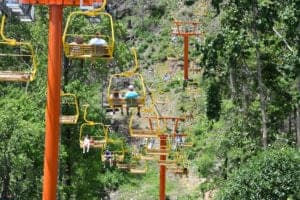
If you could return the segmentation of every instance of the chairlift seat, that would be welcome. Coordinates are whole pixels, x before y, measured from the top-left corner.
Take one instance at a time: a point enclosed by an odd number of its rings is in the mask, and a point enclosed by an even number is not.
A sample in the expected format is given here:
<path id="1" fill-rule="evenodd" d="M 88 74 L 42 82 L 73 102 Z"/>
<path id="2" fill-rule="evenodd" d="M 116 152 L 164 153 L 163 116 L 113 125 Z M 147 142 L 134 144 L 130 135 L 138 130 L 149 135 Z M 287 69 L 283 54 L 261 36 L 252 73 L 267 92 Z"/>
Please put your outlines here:
<path id="1" fill-rule="evenodd" d="M 72 105 L 74 107 L 75 111 L 74 113 L 70 114 L 64 114 L 62 113 L 60 117 L 60 123 L 65 124 L 76 124 L 78 120 L 79 116 L 79 110 L 77 98 L 75 94 L 67 93 L 62 93 L 61 96 L 62 97 L 61 104 L 62 106 L 66 104 L 67 105 Z"/>
<path id="2" fill-rule="evenodd" d="M 150 156 L 141 156 L 140 159 L 143 160 L 148 161 L 159 160 L 159 157 L 152 155 Z"/>
<path id="3" fill-rule="evenodd" d="M 109 98 L 109 104 L 116 108 L 117 107 L 121 107 L 126 103 L 125 100 L 126 99 L 116 98 Z"/>
<path id="4" fill-rule="evenodd" d="M 140 169 L 134 168 L 130 168 L 129 173 L 136 174 L 145 174 L 147 171 L 147 169 Z"/>
<path id="5" fill-rule="evenodd" d="M 129 165 L 127 164 L 121 163 L 117 163 L 116 165 L 118 169 L 122 169 L 125 170 L 129 169 Z"/>
<path id="6" fill-rule="evenodd" d="M 131 130 L 130 134 L 132 137 L 136 137 L 151 138 L 159 136 L 157 135 L 157 131 L 155 130 L 144 130 L 132 129 L 132 132 Z"/>
<path id="7" fill-rule="evenodd" d="M 166 166 L 173 166 L 177 163 L 176 162 L 175 160 L 160 160 L 159 163 L 159 165 Z"/>
<path id="8" fill-rule="evenodd" d="M 60 123 L 65 124 L 76 124 L 78 119 L 78 116 L 76 115 L 64 115 L 60 116 Z"/>
<path id="9" fill-rule="evenodd" d="M 168 155 L 169 154 L 169 150 L 167 149 L 147 149 L 147 154 L 150 155 Z"/>
<path id="10" fill-rule="evenodd" d="M 143 98 L 133 98 L 135 99 L 131 98 L 133 99 L 125 99 L 126 105 L 125 103 L 125 107 L 130 107 L 128 108 L 133 107 L 140 107 L 144 106 L 145 102 Z"/>
<path id="11" fill-rule="evenodd" d="M 29 72 L 15 71 L 0 71 L 0 81 L 4 81 L 21 82 L 27 82 L 31 80 L 31 75 L 33 75 Z"/>
<path id="12" fill-rule="evenodd" d="M 109 46 L 92 45 L 86 44 L 66 44 L 65 53 L 71 58 L 78 58 L 83 59 L 88 58 L 107 57 L 107 58 L 110 57 L 111 53 L 109 52 L 111 51 Z"/>
<path id="13" fill-rule="evenodd" d="M 105 148 L 106 142 L 105 140 L 91 140 L 90 143 L 90 148 Z M 83 141 L 80 141 L 80 148 L 83 148 L 84 144 L 83 146 Z"/>

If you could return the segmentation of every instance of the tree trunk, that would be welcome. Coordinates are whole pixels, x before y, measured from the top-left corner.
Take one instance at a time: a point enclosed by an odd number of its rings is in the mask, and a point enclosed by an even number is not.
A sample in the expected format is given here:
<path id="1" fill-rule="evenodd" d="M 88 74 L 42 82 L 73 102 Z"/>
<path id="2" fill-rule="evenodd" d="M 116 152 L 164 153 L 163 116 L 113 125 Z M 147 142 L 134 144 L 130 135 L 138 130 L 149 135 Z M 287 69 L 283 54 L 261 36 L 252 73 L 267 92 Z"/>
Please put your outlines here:
<path id="1" fill-rule="evenodd" d="M 260 105 L 261 109 L 262 125 L 262 144 L 264 148 L 267 148 L 267 134 L 268 136 L 267 127 L 267 123 L 266 104 L 266 100 L 263 81 L 262 78 L 262 72 L 260 56 L 260 52 L 258 46 L 256 48 L 256 58 L 257 64 L 256 62 L 257 68 L 257 76 L 259 91 Z"/>
<path id="2" fill-rule="evenodd" d="M 3 182 L 1 194 L 1 200 L 6 200 L 10 199 L 10 193 L 9 189 L 10 185 L 10 173 L 11 171 L 9 165 L 9 161 L 7 157 L 5 156 L 4 155 L 5 159 L 5 164 L 3 165 L 6 165 L 1 168 L 4 169 L 4 172 L 2 177 L 1 178 Z"/>
<path id="3" fill-rule="evenodd" d="M 298 104 L 296 112 L 296 139 L 297 147 L 300 148 L 300 108 L 299 104 Z M 300 94 L 300 77 L 298 77 L 298 90 Z"/>
<path id="4" fill-rule="evenodd" d="M 249 102 L 249 96 L 248 98 L 249 90 L 248 92 L 249 88 L 247 86 L 248 83 L 249 85 L 248 80 L 249 76 L 248 72 L 249 70 L 245 62 L 246 61 L 242 61 L 245 63 L 242 66 L 242 79 L 245 81 L 241 81 L 242 87 L 242 96 L 243 94 L 242 100 L 242 104 L 244 115 L 246 116 L 248 112 Z"/>
<path id="5" fill-rule="evenodd" d="M 231 94 L 231 98 L 234 102 L 236 99 L 236 95 L 235 80 L 235 74 L 234 70 L 232 66 L 230 66 L 229 69 L 229 76 L 230 84 Z"/>
<path id="6" fill-rule="evenodd" d="M 258 12 L 257 5 L 253 5 L 254 22 L 253 23 L 253 33 L 255 44 L 256 59 L 257 75 L 258 86 L 260 103 L 261 110 L 262 128 L 261 126 L 262 136 L 262 144 L 264 149 L 266 149 L 268 144 L 267 143 L 268 130 L 267 129 L 267 121 L 266 106 L 266 102 L 265 91 L 262 76 L 262 66 L 261 55 L 259 47 L 259 41 L 256 28 L 257 14 Z"/>

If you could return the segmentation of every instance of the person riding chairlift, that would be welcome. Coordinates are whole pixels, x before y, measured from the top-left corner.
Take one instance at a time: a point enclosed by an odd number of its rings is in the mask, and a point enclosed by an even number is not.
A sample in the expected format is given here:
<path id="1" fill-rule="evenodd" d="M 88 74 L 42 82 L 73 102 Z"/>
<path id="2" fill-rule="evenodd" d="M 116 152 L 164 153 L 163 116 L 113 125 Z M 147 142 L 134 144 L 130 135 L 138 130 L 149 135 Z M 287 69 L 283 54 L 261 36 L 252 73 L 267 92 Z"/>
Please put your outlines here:
<path id="1" fill-rule="evenodd" d="M 100 33 L 98 32 L 96 33 L 94 38 L 90 39 L 89 44 L 89 45 L 102 46 L 106 46 L 107 44 L 107 43 L 104 39 L 100 38 Z"/>
<path id="2" fill-rule="evenodd" d="M 121 95 L 119 90 L 114 90 L 110 96 L 110 97 L 113 101 L 113 114 L 115 114 L 116 108 L 116 107 L 120 107 L 122 116 L 123 114 L 123 110 L 121 100 L 123 99 Z"/>
<path id="3" fill-rule="evenodd" d="M 134 87 L 133 85 L 129 85 L 128 88 L 128 90 L 125 95 L 125 99 L 136 99 L 140 96 L 139 95 L 135 90 L 134 92 Z M 141 107 L 137 106 L 138 111 L 137 115 L 140 117 L 141 116 L 140 112 L 140 108 Z M 127 115 L 129 115 L 129 105 L 128 107 L 127 105 L 126 110 Z"/>

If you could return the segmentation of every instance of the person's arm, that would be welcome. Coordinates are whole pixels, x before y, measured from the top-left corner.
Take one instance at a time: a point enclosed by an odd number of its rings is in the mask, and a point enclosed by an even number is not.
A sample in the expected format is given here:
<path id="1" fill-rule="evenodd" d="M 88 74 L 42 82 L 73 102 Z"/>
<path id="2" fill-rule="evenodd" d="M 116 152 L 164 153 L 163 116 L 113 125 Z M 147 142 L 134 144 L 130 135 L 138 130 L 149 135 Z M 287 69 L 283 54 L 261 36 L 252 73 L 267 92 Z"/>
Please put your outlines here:
<path id="1" fill-rule="evenodd" d="M 124 96 L 125 100 L 126 99 L 128 98 L 128 94 L 130 93 L 126 92 Z"/>

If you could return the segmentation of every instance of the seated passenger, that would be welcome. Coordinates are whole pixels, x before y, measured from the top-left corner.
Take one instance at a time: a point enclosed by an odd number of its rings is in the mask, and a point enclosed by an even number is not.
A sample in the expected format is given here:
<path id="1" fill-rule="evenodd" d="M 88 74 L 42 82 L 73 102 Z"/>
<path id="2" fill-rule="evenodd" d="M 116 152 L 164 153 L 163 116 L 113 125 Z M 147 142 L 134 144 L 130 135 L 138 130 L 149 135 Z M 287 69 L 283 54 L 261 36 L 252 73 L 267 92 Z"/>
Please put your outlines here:
<path id="1" fill-rule="evenodd" d="M 120 90 L 114 90 L 111 95 L 110 98 L 111 99 L 113 100 L 113 114 L 115 114 L 115 109 L 116 107 L 120 107 L 121 109 L 121 114 L 123 114 L 122 102 L 120 101 L 123 99 L 119 91 Z"/>
<path id="2" fill-rule="evenodd" d="M 76 36 L 78 37 L 75 37 L 74 41 L 69 44 L 83 44 L 84 42 L 83 38 L 80 36 Z"/>
<path id="3" fill-rule="evenodd" d="M 107 149 L 106 148 L 105 155 L 105 161 L 108 162 L 109 162 L 110 166 L 111 168 L 112 166 L 112 159 L 113 157 L 112 152 Z"/>
<path id="4" fill-rule="evenodd" d="M 90 139 L 88 135 L 87 134 L 84 138 L 83 143 L 83 153 L 88 152 L 89 152 L 90 144 L 91 143 Z"/>
<path id="5" fill-rule="evenodd" d="M 134 87 L 133 85 L 129 85 L 128 88 L 128 90 L 125 95 L 125 99 L 128 100 L 133 99 L 137 99 L 139 96 L 137 92 L 135 90 L 134 92 Z M 137 104 L 138 113 L 136 114 L 140 117 L 141 116 L 140 113 L 140 108 Z M 129 115 L 129 107 L 131 107 L 127 105 L 126 110 L 127 115 Z"/>
<path id="6" fill-rule="evenodd" d="M 77 55 L 81 53 L 80 46 L 78 46 L 84 43 L 84 42 L 83 38 L 79 36 L 75 37 L 74 41 L 70 43 L 71 47 L 70 45 L 70 54 L 73 55 Z"/>
<path id="7" fill-rule="evenodd" d="M 89 45 L 102 46 L 106 46 L 107 44 L 107 43 L 104 39 L 100 38 L 100 34 L 98 31 L 95 35 L 95 38 L 90 39 L 89 43 L 88 43 Z"/>

